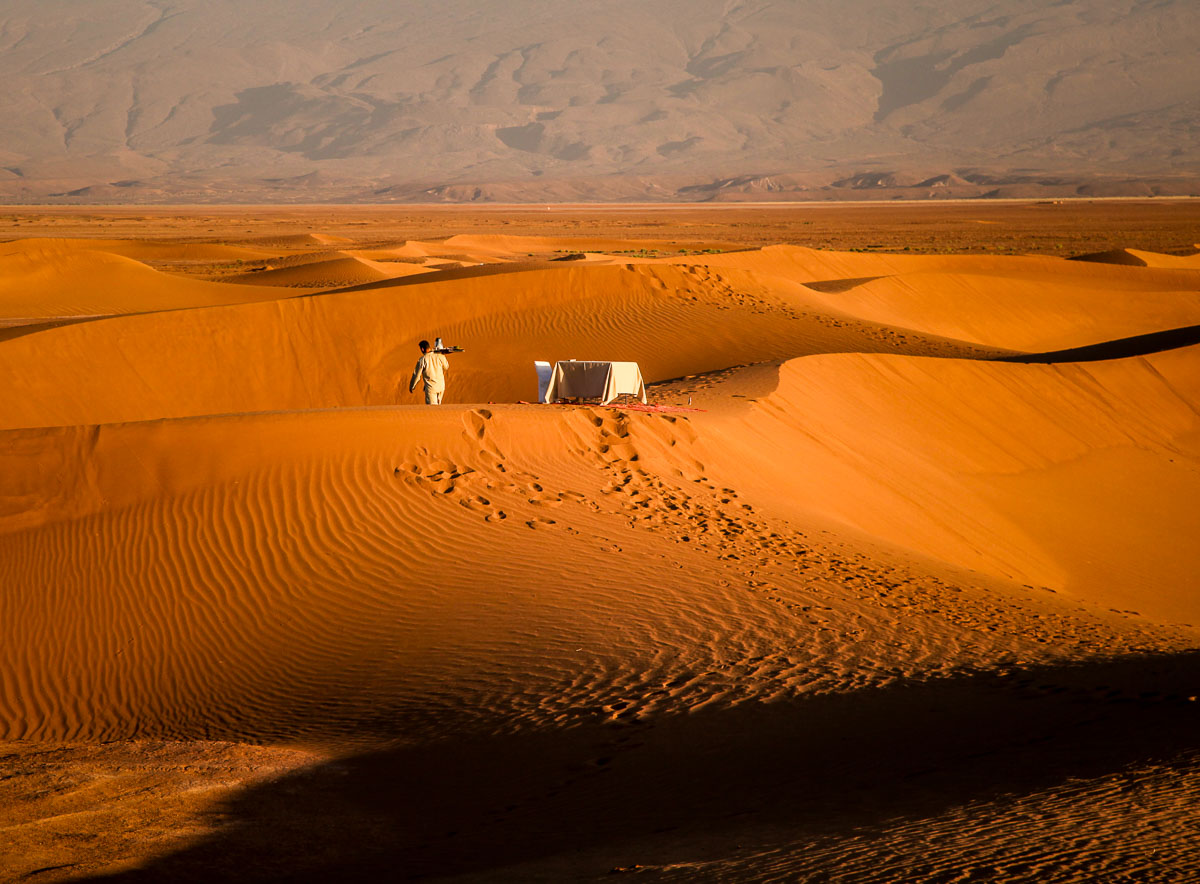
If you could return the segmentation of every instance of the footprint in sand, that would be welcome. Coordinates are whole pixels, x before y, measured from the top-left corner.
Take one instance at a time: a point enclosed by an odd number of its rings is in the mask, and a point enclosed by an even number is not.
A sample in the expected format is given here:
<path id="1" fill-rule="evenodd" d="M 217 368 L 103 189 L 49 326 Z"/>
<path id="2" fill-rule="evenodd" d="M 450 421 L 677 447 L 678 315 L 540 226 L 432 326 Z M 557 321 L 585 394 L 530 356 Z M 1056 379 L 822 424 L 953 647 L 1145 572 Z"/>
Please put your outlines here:
<path id="1" fill-rule="evenodd" d="M 492 417 L 492 412 L 486 409 L 476 409 L 464 415 L 463 421 L 469 436 L 477 440 L 484 439 L 487 423 Z"/>

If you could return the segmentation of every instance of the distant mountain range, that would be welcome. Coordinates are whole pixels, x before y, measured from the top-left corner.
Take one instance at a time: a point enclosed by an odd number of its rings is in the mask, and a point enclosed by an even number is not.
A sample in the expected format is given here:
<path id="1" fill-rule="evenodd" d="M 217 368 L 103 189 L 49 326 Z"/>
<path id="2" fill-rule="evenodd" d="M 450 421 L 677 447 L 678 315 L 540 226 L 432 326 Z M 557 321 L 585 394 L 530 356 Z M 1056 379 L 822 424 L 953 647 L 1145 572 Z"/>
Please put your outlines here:
<path id="1" fill-rule="evenodd" d="M 0 201 L 139 202 L 690 200 L 1200 194 L 1200 3 L 1188 0 L 419 0 L 6 0 L 0 14 Z"/>

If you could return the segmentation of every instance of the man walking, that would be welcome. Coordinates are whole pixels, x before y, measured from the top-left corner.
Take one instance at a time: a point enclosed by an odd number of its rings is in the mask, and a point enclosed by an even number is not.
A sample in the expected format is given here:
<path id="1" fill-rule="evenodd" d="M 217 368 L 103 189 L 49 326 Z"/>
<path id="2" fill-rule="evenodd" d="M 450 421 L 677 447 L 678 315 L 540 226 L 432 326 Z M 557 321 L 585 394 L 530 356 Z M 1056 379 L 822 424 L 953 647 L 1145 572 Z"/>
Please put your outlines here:
<path id="1" fill-rule="evenodd" d="M 418 383 L 423 379 L 424 383 L 425 403 L 431 405 L 440 405 L 445 391 L 445 374 L 450 364 L 445 356 L 431 349 L 428 340 L 423 340 L 418 344 L 423 355 L 416 364 L 410 383 L 410 393 L 415 392 Z"/>

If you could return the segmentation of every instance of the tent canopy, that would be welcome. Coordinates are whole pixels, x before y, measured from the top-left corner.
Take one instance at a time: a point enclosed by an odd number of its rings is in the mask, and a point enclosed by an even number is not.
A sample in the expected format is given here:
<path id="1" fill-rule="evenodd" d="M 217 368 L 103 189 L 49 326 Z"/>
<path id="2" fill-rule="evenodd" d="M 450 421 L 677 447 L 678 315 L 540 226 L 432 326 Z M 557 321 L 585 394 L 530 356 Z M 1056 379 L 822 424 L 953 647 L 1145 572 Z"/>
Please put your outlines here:
<path id="1" fill-rule="evenodd" d="M 571 360 L 557 362 L 543 401 L 552 402 L 560 398 L 600 399 L 602 404 L 608 404 L 622 394 L 636 395 L 643 404 L 647 402 L 645 387 L 638 363 L 631 362 L 578 361 Z"/>

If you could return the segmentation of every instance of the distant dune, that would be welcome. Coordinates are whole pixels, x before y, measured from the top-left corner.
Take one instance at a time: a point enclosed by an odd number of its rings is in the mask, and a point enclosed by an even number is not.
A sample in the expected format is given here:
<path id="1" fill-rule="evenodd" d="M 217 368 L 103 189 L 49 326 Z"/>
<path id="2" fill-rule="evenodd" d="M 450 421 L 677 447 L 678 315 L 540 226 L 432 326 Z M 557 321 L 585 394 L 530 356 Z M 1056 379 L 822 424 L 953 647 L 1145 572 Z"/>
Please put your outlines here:
<path id="1" fill-rule="evenodd" d="M 0 245 L 0 326 L 29 325 L 53 320 L 145 312 L 263 300 L 275 296 L 249 287 L 223 285 L 170 277 L 131 257 L 123 257 L 127 253 L 146 255 L 162 253 L 153 248 L 95 242 L 43 241 L 32 240 Z M 254 254 L 246 250 L 200 249 L 185 247 L 174 252 L 180 256 L 202 255 L 204 260 L 224 259 L 230 254 Z"/>
<path id="2" fill-rule="evenodd" d="M 11 202 L 508 202 L 1110 196 L 1197 194 L 1196 89 L 1200 12 L 1190 0 L 1116 4 L 1102 0 L 1049 4 L 1020 0 L 962 0 L 951 7 L 915 5 L 904 0 L 787 3 L 659 0 L 638 4 L 613 0 L 552 6 L 527 0 L 486 8 L 468 0 L 403 4 L 364 0 L 329 11 L 269 0 L 246 6 L 185 0 L 165 6 L 141 1 L 107 8 L 13 0 L 0 13 L 0 75 L 5 83 L 6 136 L 0 158 L 0 199 Z"/>

